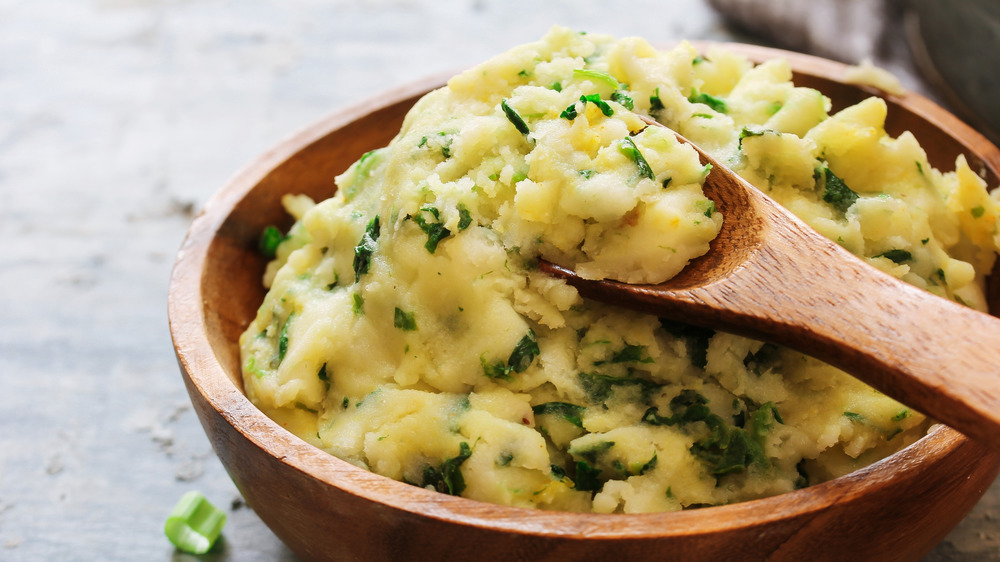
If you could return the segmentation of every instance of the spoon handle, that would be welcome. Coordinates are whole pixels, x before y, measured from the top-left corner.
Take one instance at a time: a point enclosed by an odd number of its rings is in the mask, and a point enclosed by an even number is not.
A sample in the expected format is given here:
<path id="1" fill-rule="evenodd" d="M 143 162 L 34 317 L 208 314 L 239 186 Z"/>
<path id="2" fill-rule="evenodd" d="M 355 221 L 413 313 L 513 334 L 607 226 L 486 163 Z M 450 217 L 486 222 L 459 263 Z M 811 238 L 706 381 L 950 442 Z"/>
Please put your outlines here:
<path id="1" fill-rule="evenodd" d="M 860 378 L 885 393 L 982 442 L 1000 446 L 1000 319 L 967 308 L 898 280 L 874 268 L 822 236 L 758 192 L 752 198 L 764 215 L 765 243 L 729 275 L 702 286 L 671 290 L 669 283 L 655 286 L 632 286 L 628 293 L 637 309 L 768 341 L 775 341 L 825 361 Z M 622 293 L 615 293 L 621 303 Z"/>

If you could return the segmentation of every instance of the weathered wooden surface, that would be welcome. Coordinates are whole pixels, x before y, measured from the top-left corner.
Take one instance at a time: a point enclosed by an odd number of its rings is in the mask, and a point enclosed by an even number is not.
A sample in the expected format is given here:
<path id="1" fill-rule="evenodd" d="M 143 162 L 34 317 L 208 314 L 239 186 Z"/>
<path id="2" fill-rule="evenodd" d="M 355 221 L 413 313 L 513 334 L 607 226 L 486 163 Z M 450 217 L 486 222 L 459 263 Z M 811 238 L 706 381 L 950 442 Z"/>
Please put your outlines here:
<path id="1" fill-rule="evenodd" d="M 162 534 L 163 519 L 183 492 L 197 488 L 230 513 L 222 544 L 208 560 L 292 560 L 292 556 L 240 500 L 193 414 L 175 362 L 166 321 L 166 289 L 173 258 L 194 212 L 235 172 L 282 137 L 351 102 L 425 75 L 471 65 L 508 47 L 540 37 L 551 24 L 665 41 L 681 38 L 738 39 L 701 0 L 631 2 L 629 13 L 614 13 L 607 2 L 373 0 L 228 2 L 149 0 L 115 0 L 23 2 L 0 0 L 0 232 L 6 242 L 0 255 L 0 482 L 0 560 L 125 560 L 194 559 L 176 553 Z M 1000 560 L 1000 488 L 995 484 L 971 515 L 929 556 L 928 560 Z M 891 65 L 911 88 L 923 86 L 907 72 L 906 59 L 892 58 Z"/>

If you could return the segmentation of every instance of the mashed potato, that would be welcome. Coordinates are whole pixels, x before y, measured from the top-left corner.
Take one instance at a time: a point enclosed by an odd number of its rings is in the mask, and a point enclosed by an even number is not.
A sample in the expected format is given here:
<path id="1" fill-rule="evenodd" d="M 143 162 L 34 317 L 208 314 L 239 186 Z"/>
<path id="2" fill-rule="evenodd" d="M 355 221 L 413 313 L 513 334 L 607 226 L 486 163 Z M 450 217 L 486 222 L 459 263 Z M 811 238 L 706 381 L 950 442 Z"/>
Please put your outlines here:
<path id="1" fill-rule="evenodd" d="M 555 28 L 538 43 L 524 45 L 463 73 L 416 103 L 391 145 L 366 154 L 337 179 L 338 193 L 322 203 L 291 195 L 283 203 L 297 221 L 278 248 L 263 280 L 270 290 L 241 341 L 246 393 L 263 411 L 303 439 L 349 462 L 397 480 L 477 500 L 534 508 L 605 512 L 651 512 L 730 503 L 789 491 L 864 467 L 921 437 L 928 423 L 924 416 L 817 360 L 778 346 L 607 306 L 581 298 L 574 288 L 535 270 L 539 258 L 573 266 L 585 276 L 651 283 L 669 278 L 706 250 L 724 220 L 701 190 L 708 169 L 666 129 L 645 126 L 637 115 L 649 115 L 693 140 L 826 235 L 878 268 L 930 292 L 983 310 L 983 274 L 991 268 L 998 244 L 997 203 L 961 156 L 949 174 L 932 169 L 913 135 L 889 138 L 883 128 L 887 105 L 876 97 L 830 116 L 828 100 L 818 91 L 793 86 L 788 64 L 780 59 L 757 65 L 722 49 L 700 54 L 688 43 L 662 53 L 639 38 L 621 39 Z"/>

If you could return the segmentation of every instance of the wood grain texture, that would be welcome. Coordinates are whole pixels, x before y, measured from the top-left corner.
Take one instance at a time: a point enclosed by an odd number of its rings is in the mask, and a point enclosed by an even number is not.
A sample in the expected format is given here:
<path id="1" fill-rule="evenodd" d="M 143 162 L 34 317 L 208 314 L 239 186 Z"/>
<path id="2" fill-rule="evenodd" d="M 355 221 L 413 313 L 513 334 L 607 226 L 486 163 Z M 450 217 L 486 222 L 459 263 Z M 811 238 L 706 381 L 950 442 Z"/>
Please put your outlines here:
<path id="1" fill-rule="evenodd" d="M 348 464 L 299 440 L 257 410 L 242 394 L 236 337 L 251 319 L 261 299 L 260 277 L 265 264 L 255 251 L 256 236 L 264 225 L 283 219 L 277 199 L 289 191 L 319 196 L 332 194 L 331 178 L 364 152 L 385 143 L 398 126 L 407 107 L 438 80 L 430 80 L 379 98 L 379 104 L 350 108 L 283 143 L 242 172 L 210 201 L 185 240 L 172 276 L 168 309 L 177 357 L 195 410 L 216 452 L 251 507 L 301 557 L 308 560 L 471 559 L 483 560 L 660 559 L 756 559 L 789 560 L 820 555 L 828 560 L 915 560 L 927 552 L 964 516 L 998 474 L 1000 455 L 944 426 L 935 426 L 928 436 L 895 455 L 840 479 L 772 498 L 678 513 L 631 515 L 578 514 L 524 510 L 451 497 L 381 477 Z M 938 147 L 941 151 L 977 150 L 963 143 L 970 136 L 960 134 Z M 751 54 L 773 56 L 775 52 L 751 50 Z M 989 154 L 990 174 L 998 168 Z"/>

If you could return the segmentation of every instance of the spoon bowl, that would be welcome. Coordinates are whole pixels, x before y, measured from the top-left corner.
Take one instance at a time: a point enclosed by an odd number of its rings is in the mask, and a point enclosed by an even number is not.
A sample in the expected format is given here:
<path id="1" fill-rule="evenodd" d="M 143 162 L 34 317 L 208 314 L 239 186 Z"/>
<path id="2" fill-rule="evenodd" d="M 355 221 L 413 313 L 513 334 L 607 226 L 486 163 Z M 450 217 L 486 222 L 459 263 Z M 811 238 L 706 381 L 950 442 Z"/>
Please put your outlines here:
<path id="1" fill-rule="evenodd" d="M 679 133 L 677 138 L 693 147 L 711 170 L 704 182 L 704 191 L 724 217 L 723 227 L 706 254 L 694 260 L 675 277 L 660 284 L 644 285 L 580 278 L 573 270 L 542 261 L 539 268 L 548 273 L 566 279 L 586 297 L 652 314 L 788 346 L 843 369 L 885 393 L 993 447 L 1000 446 L 1000 370 L 994 353 L 1000 348 L 1000 320 L 916 288 L 874 268 L 823 236 Z M 969 329 L 980 337 L 974 341 L 967 337 Z M 648 126 L 664 126 L 647 118 Z"/>

